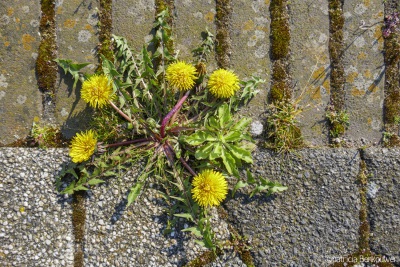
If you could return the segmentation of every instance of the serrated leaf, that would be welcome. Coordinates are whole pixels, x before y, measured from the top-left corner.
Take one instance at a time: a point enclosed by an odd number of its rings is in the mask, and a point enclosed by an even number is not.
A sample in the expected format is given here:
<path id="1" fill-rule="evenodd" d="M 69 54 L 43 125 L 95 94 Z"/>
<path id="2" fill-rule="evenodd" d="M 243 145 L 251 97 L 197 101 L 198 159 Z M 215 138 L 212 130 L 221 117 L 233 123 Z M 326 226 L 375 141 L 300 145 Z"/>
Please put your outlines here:
<path id="1" fill-rule="evenodd" d="M 88 189 L 88 188 L 82 185 L 78 185 L 78 186 L 74 188 L 74 191 L 82 191 L 80 190 L 84 191 L 87 191 Z"/>
<path id="2" fill-rule="evenodd" d="M 249 169 L 246 170 L 247 182 L 250 184 L 254 184 L 256 182 L 252 174 Z"/>
<path id="3" fill-rule="evenodd" d="M 189 213 L 181 213 L 179 214 L 174 214 L 174 216 L 184 218 L 188 220 L 193 222 L 193 218 L 191 214 Z"/>
<path id="4" fill-rule="evenodd" d="M 225 150 L 222 150 L 221 157 L 223 161 L 225 167 L 229 174 L 236 174 L 237 172 L 236 167 L 235 160 L 229 152 Z"/>
<path id="5" fill-rule="evenodd" d="M 252 119 L 250 118 L 243 118 L 239 120 L 230 130 L 232 131 L 236 131 L 243 132 L 246 128 L 251 123 Z"/>
<path id="6" fill-rule="evenodd" d="M 141 182 L 137 182 L 135 186 L 132 187 L 128 196 L 128 202 L 127 206 L 130 206 L 137 198 L 140 194 L 142 188 L 144 184 Z"/>
<path id="7" fill-rule="evenodd" d="M 106 182 L 104 181 L 103 180 L 94 178 L 94 179 L 89 180 L 88 183 L 90 185 L 95 185 Z"/>
<path id="8" fill-rule="evenodd" d="M 205 131 L 198 131 L 193 134 L 189 136 L 184 139 L 185 142 L 191 145 L 199 145 L 205 142 L 206 141 L 213 141 L 217 139 L 212 135 L 209 133 Z"/>
<path id="9" fill-rule="evenodd" d="M 253 163 L 253 161 L 252 157 L 251 152 L 241 148 L 235 145 L 227 144 L 225 144 L 233 155 L 237 158 L 242 160 L 248 163 Z"/>
<path id="10" fill-rule="evenodd" d="M 237 182 L 233 189 L 232 194 L 232 198 L 235 195 L 236 191 L 240 189 L 241 188 L 248 186 L 249 184 L 242 181 L 238 181 L 240 182 Z"/>
<path id="11" fill-rule="evenodd" d="M 208 143 L 200 147 L 196 150 L 195 155 L 196 159 L 207 159 L 209 156 L 213 148 L 214 144 L 212 143 Z"/>
<path id="12" fill-rule="evenodd" d="M 224 103 L 218 109 L 219 127 L 222 128 L 231 121 L 231 115 L 230 113 L 228 104 Z"/>
<path id="13" fill-rule="evenodd" d="M 217 142 L 213 143 L 211 143 L 209 144 L 214 144 L 214 148 L 213 149 L 209 155 L 209 159 L 212 160 L 217 159 L 215 158 L 220 158 L 221 156 L 222 151 L 222 147 L 221 143 Z"/>
<path id="14" fill-rule="evenodd" d="M 191 228 L 186 228 L 181 231 L 184 232 L 190 232 L 194 234 L 194 235 L 198 237 L 202 237 L 202 235 L 200 231 L 197 227 L 189 227 Z"/>
<path id="15" fill-rule="evenodd" d="M 219 124 L 217 120 L 214 116 L 211 116 L 207 121 L 206 125 L 207 129 L 212 130 L 210 131 L 219 130 Z"/>
<path id="16" fill-rule="evenodd" d="M 228 142 L 235 142 L 241 140 L 242 133 L 238 131 L 229 131 L 228 133 L 223 136 L 225 141 Z"/>
<path id="17" fill-rule="evenodd" d="M 283 186 L 279 184 L 280 185 L 275 185 L 269 188 L 268 193 L 268 195 L 278 192 L 282 192 L 288 189 L 288 187 L 284 186 Z"/>

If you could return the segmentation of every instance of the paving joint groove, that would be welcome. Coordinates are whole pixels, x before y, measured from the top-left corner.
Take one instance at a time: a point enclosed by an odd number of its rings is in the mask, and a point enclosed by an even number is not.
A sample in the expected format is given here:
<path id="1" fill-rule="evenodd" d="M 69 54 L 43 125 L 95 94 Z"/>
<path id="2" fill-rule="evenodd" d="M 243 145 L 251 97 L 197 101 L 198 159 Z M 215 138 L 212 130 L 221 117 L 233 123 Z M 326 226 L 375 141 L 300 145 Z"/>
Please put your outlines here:
<path id="1" fill-rule="evenodd" d="M 231 21 L 232 11 L 231 0 L 216 0 L 216 14 L 215 18 L 216 30 L 216 45 L 215 49 L 217 54 L 215 54 L 218 67 L 225 69 L 229 68 L 231 64 L 230 60 L 230 56 L 232 52 L 231 49 L 231 36 L 230 38 L 231 30 Z"/>
<path id="2" fill-rule="evenodd" d="M 385 132 L 384 133 L 384 138 L 386 138 L 386 146 L 400 146 L 400 138 L 398 135 L 398 128 L 400 117 L 400 64 L 399 66 L 400 58 L 400 34 L 397 25 L 397 30 L 389 28 L 392 20 L 399 19 L 399 3 L 395 0 L 389 0 L 384 2 L 385 21 L 383 33 L 384 39 L 384 51 L 385 49 L 384 58 L 385 65 L 384 104 L 384 111 L 383 115 Z"/>
<path id="3" fill-rule="evenodd" d="M 36 70 L 38 87 L 42 94 L 42 98 L 43 119 L 50 122 L 54 121 L 55 117 L 56 85 L 58 74 L 58 70 L 57 63 L 54 61 L 57 57 L 56 32 L 55 9 L 55 2 L 52 0 L 40 0 L 41 10 L 41 16 L 39 30 L 41 38 L 39 46 L 38 55 L 36 61 Z"/>

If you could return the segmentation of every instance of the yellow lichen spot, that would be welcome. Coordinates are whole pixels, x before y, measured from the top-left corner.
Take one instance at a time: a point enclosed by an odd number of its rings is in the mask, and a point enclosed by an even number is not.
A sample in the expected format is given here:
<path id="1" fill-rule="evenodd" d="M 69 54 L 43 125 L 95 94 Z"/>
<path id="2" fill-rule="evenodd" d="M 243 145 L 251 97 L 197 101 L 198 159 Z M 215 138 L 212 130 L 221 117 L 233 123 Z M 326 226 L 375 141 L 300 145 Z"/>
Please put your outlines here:
<path id="1" fill-rule="evenodd" d="M 328 95 L 329 93 L 330 95 L 330 81 L 331 80 L 327 79 L 323 82 L 323 85 L 322 85 L 325 89 Z"/>
<path id="2" fill-rule="evenodd" d="M 353 87 L 351 91 L 351 95 L 355 97 L 360 97 L 365 95 L 365 91 L 361 90 L 360 90 L 357 88 Z"/>
<path id="3" fill-rule="evenodd" d="M 379 25 L 380 26 L 376 26 L 374 32 L 374 37 L 378 42 L 380 46 L 379 45 L 380 50 L 383 46 L 383 41 L 384 41 L 383 39 L 381 26 Z"/>
<path id="4" fill-rule="evenodd" d="M 57 8 L 56 13 L 57 14 L 62 14 L 63 13 L 63 9 L 61 6 Z"/>
<path id="5" fill-rule="evenodd" d="M 7 47 L 11 44 L 10 43 L 9 41 L 5 41 L 4 44 L 5 47 Z"/>
<path id="6" fill-rule="evenodd" d="M 33 119 L 34 122 L 37 123 L 40 121 L 40 118 L 37 116 L 36 115 Z"/>
<path id="7" fill-rule="evenodd" d="M 361 52 L 359 53 L 357 58 L 360 60 L 362 60 L 366 59 L 367 55 L 365 54 L 367 53 Z"/>
<path id="8" fill-rule="evenodd" d="M 21 213 L 25 212 L 25 207 L 23 206 L 22 205 L 19 209 L 19 210 Z"/>
<path id="9" fill-rule="evenodd" d="M 89 31 L 93 31 L 93 29 L 91 25 L 87 24 L 84 26 L 85 29 Z"/>
<path id="10" fill-rule="evenodd" d="M 32 36 L 28 34 L 24 34 L 22 37 L 22 41 L 23 47 L 25 50 L 30 51 L 32 48 L 32 42 L 35 41 L 35 38 Z"/>
<path id="11" fill-rule="evenodd" d="M 257 26 L 256 29 L 260 31 L 267 32 L 269 32 L 269 27 L 263 26 Z"/>
<path id="12" fill-rule="evenodd" d="M 316 89 L 315 87 L 315 91 L 314 89 L 311 95 L 311 99 L 316 100 L 320 100 L 322 98 L 321 95 L 321 88 L 319 85 Z"/>
<path id="13" fill-rule="evenodd" d="M 375 93 L 381 89 L 378 87 L 377 86 L 375 83 L 373 83 L 368 87 L 368 91 L 373 92 L 371 93 Z"/>
<path id="14" fill-rule="evenodd" d="M 214 21 L 214 16 L 215 16 L 213 12 L 208 12 L 204 17 L 206 21 L 210 23 Z"/>
<path id="15" fill-rule="evenodd" d="M 74 28 L 76 24 L 76 20 L 72 19 L 68 19 L 63 23 L 65 24 L 63 24 L 65 28 Z"/>
<path id="16" fill-rule="evenodd" d="M 373 119 L 369 118 L 367 120 L 368 125 L 371 125 L 372 124 L 372 120 Z"/>
<path id="17" fill-rule="evenodd" d="M 358 76 L 358 72 L 352 72 L 348 74 L 346 78 L 346 82 L 351 83 L 353 83 Z"/>
<path id="18" fill-rule="evenodd" d="M 10 6 L 7 10 L 7 14 L 8 16 L 12 16 L 14 12 L 14 9 L 11 7 Z"/>
<path id="19" fill-rule="evenodd" d="M 370 6 L 370 0 L 365 0 L 363 1 L 365 6 L 366 7 Z"/>
<path id="20" fill-rule="evenodd" d="M 372 74 L 370 70 L 365 70 L 364 73 L 364 77 L 368 78 L 368 79 L 372 78 Z"/>
<path id="21" fill-rule="evenodd" d="M 245 31 L 249 31 L 253 29 L 254 29 L 254 22 L 251 20 L 249 20 L 245 22 L 243 26 L 243 30 Z"/>
<path id="22" fill-rule="evenodd" d="M 17 24 L 20 23 L 20 18 L 15 18 L 15 21 Z"/>
<path id="23" fill-rule="evenodd" d="M 270 0 L 265 0 L 265 4 L 268 5 L 270 4 Z"/>
<path id="24" fill-rule="evenodd" d="M 313 70 L 312 77 L 314 80 L 318 80 L 324 78 L 325 76 L 325 67 L 321 67 L 316 70 L 314 72 Z"/>

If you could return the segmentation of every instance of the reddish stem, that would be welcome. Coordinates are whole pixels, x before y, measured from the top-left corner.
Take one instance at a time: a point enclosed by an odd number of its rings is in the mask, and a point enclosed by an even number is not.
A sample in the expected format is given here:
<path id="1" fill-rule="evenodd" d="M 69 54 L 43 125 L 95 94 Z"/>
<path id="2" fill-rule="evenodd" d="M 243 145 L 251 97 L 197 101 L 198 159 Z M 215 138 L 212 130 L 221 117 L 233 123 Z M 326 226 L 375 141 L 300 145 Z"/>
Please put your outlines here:
<path id="1" fill-rule="evenodd" d="M 167 124 L 171 118 L 180 108 L 189 95 L 190 94 L 190 90 L 185 93 L 185 94 L 177 103 L 171 110 L 163 119 L 161 125 L 160 132 L 161 138 L 164 138 L 165 136 L 165 128 Z"/>

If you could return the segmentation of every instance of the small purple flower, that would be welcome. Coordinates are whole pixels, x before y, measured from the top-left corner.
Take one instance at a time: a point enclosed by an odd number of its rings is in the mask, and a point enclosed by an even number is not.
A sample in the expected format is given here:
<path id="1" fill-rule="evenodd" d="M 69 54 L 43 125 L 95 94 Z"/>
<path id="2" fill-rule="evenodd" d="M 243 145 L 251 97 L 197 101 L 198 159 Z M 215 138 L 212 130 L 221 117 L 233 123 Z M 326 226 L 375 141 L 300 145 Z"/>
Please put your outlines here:
<path id="1" fill-rule="evenodd" d="M 395 31 L 398 24 L 400 24 L 399 13 L 397 12 L 393 12 L 395 13 L 385 16 L 384 21 L 384 27 L 382 33 L 385 38 L 389 37 L 391 33 Z"/>

